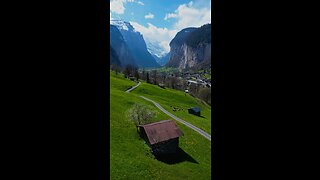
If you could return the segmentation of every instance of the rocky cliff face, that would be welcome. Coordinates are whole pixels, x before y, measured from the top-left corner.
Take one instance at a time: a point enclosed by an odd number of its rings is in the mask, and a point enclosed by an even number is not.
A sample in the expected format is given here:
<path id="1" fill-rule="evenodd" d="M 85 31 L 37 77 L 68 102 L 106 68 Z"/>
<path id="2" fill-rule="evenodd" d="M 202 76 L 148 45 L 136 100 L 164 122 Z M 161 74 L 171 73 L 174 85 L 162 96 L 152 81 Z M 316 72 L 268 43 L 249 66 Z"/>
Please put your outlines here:
<path id="1" fill-rule="evenodd" d="M 115 60 L 115 57 L 119 60 L 121 65 L 124 66 L 129 65 L 136 66 L 136 64 L 132 54 L 131 53 L 120 32 L 116 26 L 110 25 L 110 56 L 112 52 L 115 55 L 113 55 L 114 58 L 111 60 Z M 110 64 L 112 63 L 111 61 Z M 115 51 L 113 52 L 111 51 Z"/>
<path id="2" fill-rule="evenodd" d="M 110 65 L 114 64 L 118 66 L 121 66 L 121 63 L 119 59 L 117 54 L 114 49 L 110 46 Z"/>
<path id="3" fill-rule="evenodd" d="M 188 28 L 183 30 L 179 32 L 176 36 L 170 43 L 170 58 L 167 64 L 168 67 L 173 67 L 181 69 L 192 68 L 211 68 L 211 25 L 209 24 L 203 26 L 199 28 Z"/>
<path id="4" fill-rule="evenodd" d="M 135 30 L 131 24 L 127 22 L 119 20 L 111 20 L 110 23 L 118 28 L 126 44 L 127 44 L 130 51 L 138 67 L 159 67 L 159 65 L 149 52 L 148 52 L 146 44 L 143 37 L 139 32 L 135 31 Z"/>

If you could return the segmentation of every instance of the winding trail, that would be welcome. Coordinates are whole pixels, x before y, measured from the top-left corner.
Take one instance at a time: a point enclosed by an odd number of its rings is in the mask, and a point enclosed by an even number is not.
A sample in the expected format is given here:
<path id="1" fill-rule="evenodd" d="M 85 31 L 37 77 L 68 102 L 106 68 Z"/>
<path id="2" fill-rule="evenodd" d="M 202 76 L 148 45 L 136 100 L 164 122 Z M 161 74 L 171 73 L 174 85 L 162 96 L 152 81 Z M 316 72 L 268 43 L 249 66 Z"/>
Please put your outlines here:
<path id="1" fill-rule="evenodd" d="M 139 96 L 145 100 L 152 102 L 155 106 L 163 112 L 177 121 L 178 121 L 183 124 L 197 132 L 204 137 L 210 141 L 211 141 L 211 135 L 207 133 L 201 129 L 183 120 L 172 114 L 166 110 L 159 104 L 152 100 L 143 96 Z M 139 83 L 126 91 L 128 93 L 138 87 L 141 83 L 140 81 Z"/>
<path id="2" fill-rule="evenodd" d="M 177 117 L 166 110 L 157 103 L 154 101 L 150 99 L 143 96 L 139 96 L 142 98 L 153 103 L 153 104 L 163 112 L 171 117 L 176 120 L 190 128 L 197 132 L 206 138 L 210 141 L 211 141 L 211 135 L 210 135 L 204 131 L 197 127 Z"/>
<path id="3" fill-rule="evenodd" d="M 211 141 L 211 135 L 207 133 L 201 129 L 181 119 L 172 114 L 166 110 L 160 105 L 156 102 L 150 99 L 143 96 L 139 96 L 142 98 L 148 101 L 153 103 L 156 107 L 169 116 L 183 124 L 197 132 L 201 135 L 203 136 L 210 141 Z M 128 92 L 128 93 L 138 87 L 141 83 L 140 81 L 137 85 L 127 90 L 126 92 Z"/>
<path id="4" fill-rule="evenodd" d="M 140 82 L 135 86 L 134 86 L 126 91 L 124 92 L 129 92 L 133 90 L 141 84 L 141 82 Z"/>

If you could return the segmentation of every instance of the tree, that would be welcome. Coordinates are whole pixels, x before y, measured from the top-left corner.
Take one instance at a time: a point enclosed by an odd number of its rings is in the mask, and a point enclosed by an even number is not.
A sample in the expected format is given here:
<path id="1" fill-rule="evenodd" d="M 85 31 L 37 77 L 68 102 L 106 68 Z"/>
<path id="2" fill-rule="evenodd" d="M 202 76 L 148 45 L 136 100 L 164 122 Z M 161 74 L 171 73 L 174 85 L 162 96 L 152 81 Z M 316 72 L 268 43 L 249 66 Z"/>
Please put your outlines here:
<path id="1" fill-rule="evenodd" d="M 162 76 L 162 83 L 165 84 L 166 80 L 166 76 L 165 72 Z"/>
<path id="2" fill-rule="evenodd" d="M 147 71 L 146 78 L 147 83 L 150 83 L 149 74 Z"/>
<path id="3" fill-rule="evenodd" d="M 155 70 L 153 70 L 152 73 L 153 80 L 153 84 L 157 84 L 157 71 Z"/>
<path id="4" fill-rule="evenodd" d="M 142 71 L 142 75 L 141 79 L 145 80 L 145 71 L 144 67 Z"/>
<path id="5" fill-rule="evenodd" d="M 155 115 L 155 111 L 148 106 L 143 105 L 135 103 L 132 108 L 128 110 L 128 118 L 133 121 L 137 128 L 137 130 L 139 125 L 143 125 L 151 122 L 151 120 Z"/>
<path id="6" fill-rule="evenodd" d="M 123 72 L 126 79 L 127 78 L 130 76 L 132 69 L 131 65 L 127 65 L 124 70 Z"/>
<path id="7" fill-rule="evenodd" d="M 112 68 L 110 69 L 114 71 L 116 67 L 116 65 L 115 64 L 111 64 L 110 68 Z"/>
<path id="8" fill-rule="evenodd" d="M 119 73 L 121 69 L 118 65 L 114 64 L 111 64 L 110 66 L 111 70 L 115 71 L 116 75 L 118 75 L 118 73 Z"/>
<path id="9" fill-rule="evenodd" d="M 116 66 L 115 68 L 115 72 L 117 76 L 120 71 L 120 67 Z"/>
<path id="10" fill-rule="evenodd" d="M 211 104 L 211 88 L 208 88 L 204 87 L 206 88 L 201 88 L 199 91 L 198 95 L 200 99 L 204 100 L 206 103 Z"/>
<path id="11" fill-rule="evenodd" d="M 197 97 L 198 93 L 198 88 L 200 87 L 196 84 L 192 83 L 189 85 L 189 94 L 193 96 Z"/>
<path id="12" fill-rule="evenodd" d="M 178 80 L 176 77 L 172 76 L 170 79 L 170 84 L 172 89 L 175 89 L 177 84 Z"/>
<path id="13" fill-rule="evenodd" d="M 138 81 L 140 77 L 139 74 L 139 73 L 137 69 L 134 70 L 134 75 L 137 81 Z"/>

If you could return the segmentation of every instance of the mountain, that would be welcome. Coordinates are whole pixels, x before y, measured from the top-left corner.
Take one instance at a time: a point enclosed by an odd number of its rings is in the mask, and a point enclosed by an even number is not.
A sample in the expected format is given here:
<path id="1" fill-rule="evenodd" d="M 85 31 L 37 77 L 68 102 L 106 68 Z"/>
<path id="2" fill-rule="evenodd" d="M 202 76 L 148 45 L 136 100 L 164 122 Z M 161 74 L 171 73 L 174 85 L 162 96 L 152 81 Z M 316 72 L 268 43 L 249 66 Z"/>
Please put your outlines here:
<path id="1" fill-rule="evenodd" d="M 161 57 L 155 56 L 157 55 L 152 55 L 160 66 L 165 66 L 166 64 L 169 60 L 170 56 L 170 52 Z"/>
<path id="2" fill-rule="evenodd" d="M 170 43 L 170 57 L 168 62 L 166 66 L 171 67 L 182 69 L 191 68 L 195 69 L 206 68 L 211 68 L 211 24 L 207 24 L 197 28 L 188 28 L 184 29 L 177 33 L 173 40 Z"/>
<path id="3" fill-rule="evenodd" d="M 141 33 L 135 30 L 132 25 L 128 22 L 127 22 L 120 20 L 110 20 L 110 24 L 116 27 L 117 27 L 120 32 L 132 55 L 138 67 L 159 67 L 159 65 L 154 58 L 149 52 L 147 49 L 147 47 L 143 37 Z"/>
<path id="4" fill-rule="evenodd" d="M 165 57 L 164 56 L 168 53 L 166 52 L 165 52 L 161 46 L 160 46 L 158 42 L 152 42 L 146 41 L 147 49 L 150 53 L 150 54 L 155 56 L 159 58 Z"/>
<path id="5" fill-rule="evenodd" d="M 167 62 L 169 58 L 169 53 L 166 53 L 161 46 L 157 45 L 159 44 L 157 43 L 146 42 L 147 46 L 147 48 L 150 53 L 156 61 L 160 66 L 164 66 Z"/>
<path id="6" fill-rule="evenodd" d="M 110 59 L 111 57 L 111 53 L 113 53 L 113 62 L 115 59 L 119 59 L 118 60 L 122 66 L 130 65 L 135 66 L 136 66 L 136 64 L 134 58 L 132 54 L 122 35 L 116 26 L 110 25 Z M 110 64 L 112 63 L 110 60 Z"/>
<path id="7" fill-rule="evenodd" d="M 121 66 L 121 63 L 119 59 L 117 54 L 114 49 L 110 46 L 110 65 L 113 64 L 118 65 L 116 66 Z"/>

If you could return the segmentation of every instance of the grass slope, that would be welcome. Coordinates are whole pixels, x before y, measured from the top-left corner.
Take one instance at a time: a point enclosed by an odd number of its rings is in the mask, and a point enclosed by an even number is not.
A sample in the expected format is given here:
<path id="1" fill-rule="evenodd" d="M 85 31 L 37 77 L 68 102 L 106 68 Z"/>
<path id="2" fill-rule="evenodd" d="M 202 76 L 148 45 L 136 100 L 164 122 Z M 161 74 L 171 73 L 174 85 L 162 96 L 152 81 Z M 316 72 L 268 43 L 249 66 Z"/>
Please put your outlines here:
<path id="1" fill-rule="evenodd" d="M 146 83 L 142 83 L 139 87 L 130 92 L 135 94 L 142 95 L 155 101 L 161 105 L 165 109 L 171 113 L 184 120 L 200 128 L 211 135 L 211 107 L 202 101 L 193 97 L 188 94 L 185 94 L 184 92 L 168 88 L 164 89 L 154 85 Z M 187 109 L 196 106 L 200 107 L 201 111 L 201 117 L 196 116 L 192 114 L 189 114 Z M 176 107 L 183 110 L 174 112 L 171 106 Z"/>
<path id="2" fill-rule="evenodd" d="M 152 121 L 157 121 L 171 118 L 160 111 L 151 103 L 140 98 L 138 94 L 124 92 L 127 88 L 137 84 L 122 77 L 124 75 L 115 75 L 112 71 L 110 74 L 110 114 L 110 175 L 111 179 L 211 179 L 211 143 L 206 139 L 197 133 L 183 125 L 177 122 L 178 125 L 184 133 L 184 136 L 180 138 L 180 142 L 179 144 L 182 150 L 195 160 L 197 163 L 186 161 L 174 164 L 168 164 L 157 160 L 151 153 L 149 148 L 141 138 L 138 135 L 134 124 L 126 116 L 127 111 L 134 103 L 138 103 L 148 105 L 157 112 L 156 116 Z"/>

